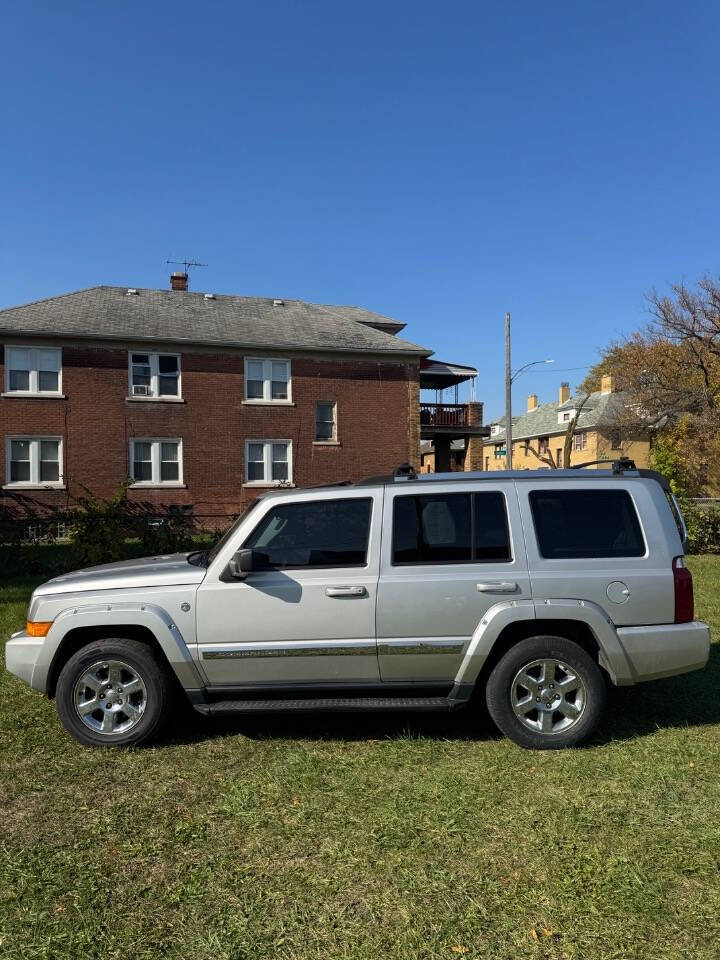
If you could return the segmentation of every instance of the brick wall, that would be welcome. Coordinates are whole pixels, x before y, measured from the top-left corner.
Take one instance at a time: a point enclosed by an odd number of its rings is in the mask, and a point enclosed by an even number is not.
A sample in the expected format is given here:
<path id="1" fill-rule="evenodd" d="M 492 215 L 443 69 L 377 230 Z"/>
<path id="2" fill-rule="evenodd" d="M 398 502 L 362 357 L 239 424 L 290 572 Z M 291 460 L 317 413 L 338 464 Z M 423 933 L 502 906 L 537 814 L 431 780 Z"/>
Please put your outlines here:
<path id="1" fill-rule="evenodd" d="M 0 398 L 0 480 L 6 482 L 6 435 L 47 435 L 63 437 L 67 491 L 2 490 L 1 507 L 28 501 L 62 506 L 83 485 L 99 496 L 112 495 L 129 473 L 129 441 L 131 437 L 182 438 L 185 489 L 131 489 L 129 496 L 161 510 L 172 504 L 193 503 L 197 514 L 232 515 L 262 490 L 244 487 L 246 439 L 291 440 L 293 445 L 293 482 L 298 486 L 360 479 L 366 476 L 391 472 L 400 462 L 418 460 L 417 361 L 291 357 L 292 406 L 244 406 L 244 357 L 239 353 L 181 352 L 183 403 L 128 399 L 128 350 L 116 347 L 66 345 L 63 349 L 62 389 L 66 398 Z M 315 445 L 315 409 L 317 401 L 331 401 L 337 404 L 338 445 Z M 0 383 L 4 384 L 4 367 L 0 364 Z"/>

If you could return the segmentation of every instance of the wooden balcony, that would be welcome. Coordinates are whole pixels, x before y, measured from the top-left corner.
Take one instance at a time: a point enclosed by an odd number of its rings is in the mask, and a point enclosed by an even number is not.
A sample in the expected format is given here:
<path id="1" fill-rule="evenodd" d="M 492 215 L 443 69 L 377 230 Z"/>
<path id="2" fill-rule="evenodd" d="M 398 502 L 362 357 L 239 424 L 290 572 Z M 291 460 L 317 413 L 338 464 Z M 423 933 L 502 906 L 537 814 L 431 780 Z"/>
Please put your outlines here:
<path id="1" fill-rule="evenodd" d="M 420 420 L 421 426 L 455 427 L 466 427 L 468 423 L 468 407 L 464 404 L 434 403 L 426 403 L 420 402 Z"/>
<path id="2" fill-rule="evenodd" d="M 449 403 L 428 403 L 420 401 L 420 417 L 421 439 L 430 440 L 438 436 L 444 436 L 455 438 L 479 435 L 483 436 L 489 434 L 489 429 L 480 425 L 470 423 L 469 408 L 467 404 Z"/>

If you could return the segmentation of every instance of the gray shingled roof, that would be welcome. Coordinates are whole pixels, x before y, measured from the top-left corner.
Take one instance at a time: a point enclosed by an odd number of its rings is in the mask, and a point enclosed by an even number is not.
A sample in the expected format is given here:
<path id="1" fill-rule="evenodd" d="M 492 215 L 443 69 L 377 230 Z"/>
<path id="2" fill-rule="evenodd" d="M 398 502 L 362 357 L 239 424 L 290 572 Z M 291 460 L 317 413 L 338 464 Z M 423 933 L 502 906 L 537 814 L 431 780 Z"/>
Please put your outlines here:
<path id="1" fill-rule="evenodd" d="M 361 308 L 312 304 L 297 300 L 284 300 L 282 305 L 274 305 L 273 299 L 220 295 L 208 300 L 203 293 L 138 288 L 137 295 L 128 295 L 126 287 L 98 286 L 0 311 L 0 334 L 120 340 L 182 342 L 207 345 L 400 355 L 429 356 L 433 351 L 368 325 L 374 319 L 380 325 L 397 323 Z"/>
<path id="2" fill-rule="evenodd" d="M 562 411 L 577 408 L 584 394 L 578 394 L 563 403 L 554 402 L 540 405 L 534 410 L 513 418 L 512 436 L 514 441 L 554 435 L 564 434 L 567 428 L 567 423 L 558 423 L 558 413 Z M 580 415 L 576 429 L 580 430 L 609 425 L 616 421 L 618 415 L 624 404 L 623 393 L 603 393 L 598 391 L 591 394 Z M 499 424 L 501 428 L 498 432 L 491 435 L 486 443 L 495 444 L 505 440 L 504 418 L 493 421 L 490 425 Z"/>

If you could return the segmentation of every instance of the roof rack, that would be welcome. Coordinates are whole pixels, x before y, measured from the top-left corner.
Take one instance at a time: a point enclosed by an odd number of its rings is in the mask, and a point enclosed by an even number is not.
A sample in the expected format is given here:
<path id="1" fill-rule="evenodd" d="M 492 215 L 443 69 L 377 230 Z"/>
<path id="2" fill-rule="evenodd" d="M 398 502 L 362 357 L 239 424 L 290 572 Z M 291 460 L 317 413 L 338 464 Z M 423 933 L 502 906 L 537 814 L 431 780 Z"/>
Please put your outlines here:
<path id="1" fill-rule="evenodd" d="M 396 479 L 413 480 L 417 479 L 417 474 L 413 466 L 407 462 L 405 462 L 396 467 L 393 473 L 393 478 Z"/>

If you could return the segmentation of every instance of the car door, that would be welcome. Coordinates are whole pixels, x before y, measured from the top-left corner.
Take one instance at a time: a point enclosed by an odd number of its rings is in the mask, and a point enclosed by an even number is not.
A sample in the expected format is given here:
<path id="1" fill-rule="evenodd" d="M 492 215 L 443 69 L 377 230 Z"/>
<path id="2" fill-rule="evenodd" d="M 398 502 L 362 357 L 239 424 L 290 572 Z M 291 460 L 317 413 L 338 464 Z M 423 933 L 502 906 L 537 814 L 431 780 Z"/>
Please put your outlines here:
<path id="1" fill-rule="evenodd" d="M 378 597 L 377 627 L 380 670 L 383 681 L 450 680 L 455 677 L 476 627 L 489 608 L 505 600 L 530 598 L 530 586 L 516 491 L 512 481 L 467 483 L 407 482 L 385 491 L 384 529 Z"/>
<path id="2" fill-rule="evenodd" d="M 198 590 L 198 653 L 210 684 L 232 685 L 343 682 L 354 683 L 379 680 L 375 631 L 375 609 L 379 562 L 382 490 L 349 489 L 340 496 L 316 493 L 268 499 L 268 505 L 259 508 L 253 529 L 240 535 L 239 542 L 228 543 Z M 270 567 L 250 573 L 243 581 L 227 577 L 227 561 L 239 547 L 252 548 L 268 556 Z"/>

